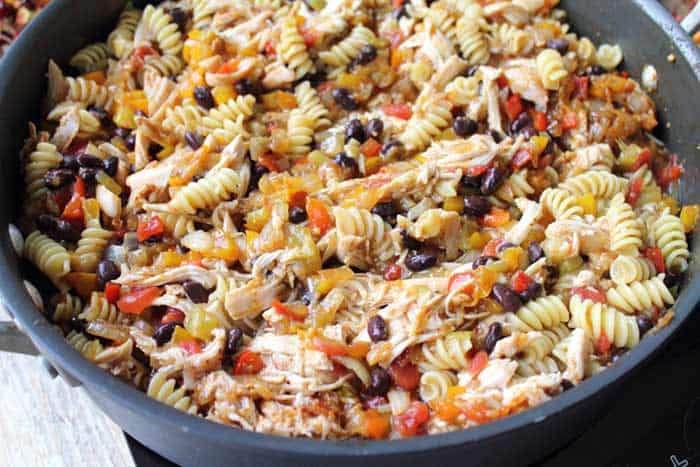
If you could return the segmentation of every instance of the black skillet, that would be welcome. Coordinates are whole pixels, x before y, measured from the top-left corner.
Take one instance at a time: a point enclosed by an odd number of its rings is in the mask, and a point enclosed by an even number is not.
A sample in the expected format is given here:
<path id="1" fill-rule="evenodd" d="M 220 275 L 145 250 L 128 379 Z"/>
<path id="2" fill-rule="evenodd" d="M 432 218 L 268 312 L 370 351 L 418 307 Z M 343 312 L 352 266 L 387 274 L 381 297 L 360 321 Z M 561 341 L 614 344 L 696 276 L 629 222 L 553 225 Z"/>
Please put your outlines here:
<path id="1" fill-rule="evenodd" d="M 105 38 L 126 1 L 120 0 L 56 0 L 30 25 L 0 64 L 0 200 L 0 247 L 0 295 L 19 327 L 25 331 L 48 363 L 73 384 L 82 384 L 98 406 L 134 438 L 168 459 L 183 465 L 229 465 L 258 467 L 281 464 L 298 466 L 375 464 L 384 466 L 421 465 L 523 465 L 539 460 L 580 434 L 599 414 L 625 394 L 627 377 L 653 356 L 675 331 L 681 326 L 700 299 L 700 285 L 696 280 L 700 261 L 692 262 L 684 289 L 675 307 L 676 317 L 664 331 L 645 339 L 611 368 L 540 407 L 474 429 L 397 441 L 349 441 L 339 442 L 283 438 L 247 432 L 192 417 L 154 401 L 83 359 L 36 309 L 23 285 L 19 264 L 8 237 L 8 223 L 16 218 L 22 190 L 17 155 L 26 134 L 26 121 L 35 118 L 46 90 L 45 69 L 50 57 L 64 65 L 75 51 L 90 41 Z M 687 174 L 679 192 L 682 202 L 700 202 L 700 160 L 696 160 L 699 140 L 696 112 L 700 107 L 700 53 L 668 13 L 654 0 L 563 0 L 560 5 L 568 11 L 573 29 L 592 38 L 597 43 L 620 43 L 625 53 L 625 68 L 637 79 L 644 64 L 654 64 L 661 80 L 656 97 L 660 122 L 657 135 L 683 158 Z M 0 327 L 0 349 L 17 351 L 19 343 L 12 324 L 4 323 Z"/>

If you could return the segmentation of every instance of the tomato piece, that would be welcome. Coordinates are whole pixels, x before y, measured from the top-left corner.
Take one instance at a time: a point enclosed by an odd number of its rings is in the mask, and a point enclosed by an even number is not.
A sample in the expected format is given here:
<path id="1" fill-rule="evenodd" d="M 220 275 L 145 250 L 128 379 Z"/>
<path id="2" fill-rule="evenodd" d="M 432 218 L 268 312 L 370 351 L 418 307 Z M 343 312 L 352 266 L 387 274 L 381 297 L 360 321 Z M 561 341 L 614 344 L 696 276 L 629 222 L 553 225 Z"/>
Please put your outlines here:
<path id="1" fill-rule="evenodd" d="M 202 345 L 200 341 L 196 339 L 192 338 L 193 339 L 188 339 L 183 341 L 179 343 L 179 347 L 185 350 L 188 355 L 193 355 L 202 352 Z"/>
<path id="2" fill-rule="evenodd" d="M 573 129 L 579 126 L 578 115 L 574 112 L 569 112 L 563 116 L 561 123 L 561 126 L 564 131 Z"/>
<path id="3" fill-rule="evenodd" d="M 664 273 L 665 271 L 665 265 L 663 255 L 661 249 L 657 247 L 648 247 L 643 252 L 644 256 L 648 259 L 654 264 L 657 274 Z"/>
<path id="4" fill-rule="evenodd" d="M 308 315 L 308 311 L 304 305 L 296 306 L 288 306 L 282 303 L 278 300 L 274 299 L 272 303 L 272 307 L 276 312 L 293 320 L 298 321 L 303 321 L 306 317 Z"/>
<path id="5" fill-rule="evenodd" d="M 482 217 L 481 221 L 484 226 L 491 227 L 499 227 L 504 225 L 510 221 L 510 214 L 508 210 L 492 207 L 490 212 Z"/>
<path id="6" fill-rule="evenodd" d="M 527 290 L 528 286 L 533 282 L 533 279 L 523 271 L 517 271 L 512 278 L 513 290 L 518 293 Z"/>
<path id="7" fill-rule="evenodd" d="M 265 42 L 264 47 L 264 51 L 267 56 L 276 55 L 276 50 L 274 45 L 272 41 L 270 40 L 269 40 Z"/>
<path id="8" fill-rule="evenodd" d="M 161 324 L 174 323 L 180 324 L 184 323 L 185 317 L 186 317 L 183 311 L 169 307 L 166 312 L 161 319 Z"/>
<path id="9" fill-rule="evenodd" d="M 297 191 L 291 195 L 289 203 L 290 207 L 304 207 L 306 203 L 306 200 L 308 193 L 304 191 Z"/>
<path id="10" fill-rule="evenodd" d="M 612 346 L 611 342 L 604 332 L 603 332 L 595 342 L 595 347 L 598 354 L 608 354 Z"/>
<path id="11" fill-rule="evenodd" d="M 119 284 L 112 282 L 108 282 L 105 286 L 104 292 L 106 300 L 110 303 L 115 304 L 119 300 L 121 288 Z"/>
<path id="12" fill-rule="evenodd" d="M 574 76 L 574 84 L 576 88 L 578 96 L 580 96 L 583 100 L 588 99 L 589 95 L 589 90 L 590 80 L 588 76 Z"/>
<path id="13" fill-rule="evenodd" d="M 416 389 L 420 382 L 421 375 L 417 366 L 409 361 L 406 362 L 394 361 L 389 368 L 389 371 L 395 384 L 401 388 L 410 391 Z"/>
<path id="14" fill-rule="evenodd" d="M 396 430 L 402 437 L 410 437 L 419 434 L 419 432 L 423 431 L 423 425 L 429 420 L 430 416 L 429 409 L 426 403 L 415 401 L 414 400 L 405 412 L 395 417 Z"/>
<path id="15" fill-rule="evenodd" d="M 683 169 L 680 165 L 671 164 L 662 168 L 657 176 L 657 180 L 659 184 L 663 190 L 667 190 L 669 186 L 675 181 L 679 179 L 683 173 Z"/>
<path id="16" fill-rule="evenodd" d="M 607 298 L 605 293 L 600 288 L 593 286 L 582 286 L 578 287 L 574 287 L 571 292 L 579 296 L 583 299 L 587 299 L 598 303 L 605 304 L 607 303 Z"/>
<path id="17" fill-rule="evenodd" d="M 139 222 L 137 229 L 137 238 L 139 242 L 143 242 L 149 239 L 154 237 L 158 237 L 162 236 L 165 231 L 165 225 L 159 216 L 154 216 L 145 222 Z"/>
<path id="18" fill-rule="evenodd" d="M 332 227 L 332 219 L 324 203 L 319 200 L 311 198 L 307 198 L 306 208 L 309 221 L 312 226 L 322 235 Z"/>
<path id="19" fill-rule="evenodd" d="M 451 293 L 457 290 L 461 290 L 466 293 L 471 295 L 474 289 L 474 284 L 475 276 L 473 272 L 470 271 L 462 273 L 454 274 L 449 278 L 448 285 L 448 292 Z"/>
<path id="20" fill-rule="evenodd" d="M 501 88 L 505 88 L 509 86 L 508 79 L 503 75 L 502 75 L 497 78 L 497 83 L 500 89 Z"/>
<path id="21" fill-rule="evenodd" d="M 401 7 L 405 2 L 405 0 L 392 0 L 392 3 L 395 9 L 397 9 Z"/>
<path id="22" fill-rule="evenodd" d="M 383 113 L 389 116 L 393 116 L 401 119 L 408 120 L 412 116 L 412 112 L 411 107 L 406 104 L 387 104 L 382 106 Z"/>
<path id="23" fill-rule="evenodd" d="M 361 149 L 364 155 L 369 158 L 378 156 L 380 152 L 382 145 L 378 142 L 372 138 L 370 138 L 363 143 Z"/>
<path id="24" fill-rule="evenodd" d="M 642 177 L 638 177 L 629 182 L 628 192 L 626 196 L 626 202 L 632 205 L 636 203 L 640 196 L 643 185 L 643 181 Z"/>
<path id="25" fill-rule="evenodd" d="M 520 94 L 515 93 L 510 96 L 506 101 L 504 105 L 505 111 L 511 121 L 515 120 L 519 114 L 520 115 L 523 112 L 524 108 Z"/>
<path id="26" fill-rule="evenodd" d="M 129 314 L 139 314 L 146 310 L 161 294 L 161 289 L 157 287 L 146 287 L 132 290 L 117 301 L 117 306 L 121 312 Z"/>
<path id="27" fill-rule="evenodd" d="M 502 238 L 496 238 L 488 241 L 484 247 L 482 253 L 483 256 L 497 256 L 497 249 L 505 240 Z"/>
<path id="28" fill-rule="evenodd" d="M 481 350 L 475 354 L 470 363 L 469 372 L 474 376 L 478 375 L 487 365 L 488 361 L 488 354 L 485 350 Z"/>
<path id="29" fill-rule="evenodd" d="M 652 155 L 651 151 L 648 149 L 644 149 L 638 154 L 634 163 L 631 168 L 632 171 L 636 171 L 644 165 L 649 163 L 651 159 Z"/>
<path id="30" fill-rule="evenodd" d="M 477 177 L 482 175 L 490 168 L 490 164 L 486 164 L 484 165 L 479 165 L 467 168 L 466 171 L 466 175 L 470 176 L 471 177 Z"/>
<path id="31" fill-rule="evenodd" d="M 522 149 L 516 153 L 513 157 L 510 162 L 511 168 L 516 171 L 521 169 L 530 163 L 533 159 L 533 155 L 531 151 L 527 149 Z"/>
<path id="32" fill-rule="evenodd" d="M 544 131 L 547 129 L 548 123 L 547 117 L 545 113 L 536 110 L 533 114 L 533 122 L 534 128 L 538 131 Z"/>
<path id="33" fill-rule="evenodd" d="M 234 369 L 234 375 L 250 375 L 259 373 L 263 369 L 264 365 L 262 359 L 258 353 L 248 350 L 243 350 L 238 355 Z"/>
<path id="34" fill-rule="evenodd" d="M 402 278 L 402 274 L 403 272 L 401 267 L 394 263 L 390 263 L 386 268 L 383 275 L 384 279 L 388 281 L 392 281 L 397 280 Z"/>
<path id="35" fill-rule="evenodd" d="M 373 439 L 383 439 L 388 436 L 390 429 L 390 419 L 388 414 L 384 414 L 372 409 L 365 412 L 364 415 L 364 422 L 366 437 Z"/>
<path id="36" fill-rule="evenodd" d="M 343 343 L 323 337 L 318 336 L 313 338 L 313 348 L 325 354 L 330 357 L 339 356 L 344 356 L 348 355 L 349 350 L 347 345 Z"/>

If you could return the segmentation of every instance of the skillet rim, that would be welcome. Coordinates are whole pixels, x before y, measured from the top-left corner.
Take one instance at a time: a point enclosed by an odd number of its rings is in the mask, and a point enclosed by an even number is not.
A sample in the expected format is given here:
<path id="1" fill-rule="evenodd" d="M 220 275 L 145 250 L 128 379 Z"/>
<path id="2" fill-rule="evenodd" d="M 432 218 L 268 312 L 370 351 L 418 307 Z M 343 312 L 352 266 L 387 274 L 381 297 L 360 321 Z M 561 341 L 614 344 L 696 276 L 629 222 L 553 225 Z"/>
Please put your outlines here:
<path id="1" fill-rule="evenodd" d="M 543 404 L 515 415 L 476 427 L 442 434 L 387 441 L 355 440 L 337 441 L 283 437 L 252 432 L 230 427 L 189 415 L 151 399 L 147 395 L 105 372 L 75 351 L 35 307 L 24 289 L 6 227 L 0 233 L 0 296 L 19 323 L 46 357 L 69 375 L 84 384 L 87 390 L 109 398 L 116 406 L 152 415 L 153 425 L 187 433 L 194 441 L 205 440 L 229 448 L 238 444 L 273 455 L 300 454 L 322 458 L 326 457 L 389 456 L 426 453 L 433 450 L 452 448 L 508 434 L 531 424 L 539 423 L 556 414 L 582 404 L 608 386 L 621 382 L 655 354 L 684 323 L 700 299 L 700 283 L 694 284 L 689 280 L 675 307 L 676 315 L 669 325 L 654 336 L 648 336 L 614 366 Z M 43 28 L 49 28 L 61 15 L 62 8 L 72 0 L 55 0 L 29 25 L 4 58 L 0 70 L 0 107 L 10 91 L 4 84 L 10 82 L 12 77 L 22 72 L 21 64 L 37 42 Z M 686 61 L 696 78 L 700 82 L 700 51 L 667 11 L 655 0 L 632 0 L 634 6 L 651 20 L 672 42 L 680 54 L 679 60 Z"/>

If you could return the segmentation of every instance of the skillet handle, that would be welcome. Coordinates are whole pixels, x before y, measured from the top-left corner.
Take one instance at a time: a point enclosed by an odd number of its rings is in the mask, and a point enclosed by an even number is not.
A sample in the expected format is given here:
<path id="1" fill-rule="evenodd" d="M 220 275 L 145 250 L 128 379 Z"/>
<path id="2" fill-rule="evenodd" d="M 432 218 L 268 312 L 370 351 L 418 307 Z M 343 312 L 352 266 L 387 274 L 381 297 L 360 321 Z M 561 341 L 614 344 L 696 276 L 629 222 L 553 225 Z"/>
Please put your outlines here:
<path id="1" fill-rule="evenodd" d="M 681 23 L 681 26 L 688 34 L 693 35 L 698 29 L 700 25 L 700 2 L 695 5 L 689 14 L 685 17 Z"/>
<path id="2" fill-rule="evenodd" d="M 0 351 L 25 354 L 28 355 L 36 356 L 40 354 L 28 336 L 12 321 L 0 321 Z"/>

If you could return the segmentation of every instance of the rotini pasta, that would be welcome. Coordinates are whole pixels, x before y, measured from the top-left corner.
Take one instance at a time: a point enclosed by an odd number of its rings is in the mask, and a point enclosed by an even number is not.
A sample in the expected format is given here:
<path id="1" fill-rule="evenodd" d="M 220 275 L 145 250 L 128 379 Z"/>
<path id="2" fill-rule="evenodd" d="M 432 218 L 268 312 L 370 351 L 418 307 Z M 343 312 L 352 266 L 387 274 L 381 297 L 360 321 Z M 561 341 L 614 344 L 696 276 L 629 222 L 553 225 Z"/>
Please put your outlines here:
<path id="1" fill-rule="evenodd" d="M 609 304 L 626 313 L 632 313 L 644 311 L 654 307 L 663 308 L 667 305 L 674 304 L 674 299 L 663 281 L 664 275 L 662 274 L 652 279 L 640 282 L 635 282 L 628 285 L 619 285 L 607 291 L 607 299 Z"/>
<path id="2" fill-rule="evenodd" d="M 561 55 L 557 51 L 550 49 L 545 49 L 538 54 L 536 61 L 538 74 L 545 88 L 550 90 L 554 90 L 558 89 L 562 81 L 566 78 L 567 74 Z"/>
<path id="3" fill-rule="evenodd" d="M 516 312 L 509 316 L 509 322 L 513 329 L 527 332 L 526 331 L 547 329 L 569 320 L 569 311 L 566 306 L 558 296 L 551 295 L 533 300 L 524 305 Z"/>
<path id="4" fill-rule="evenodd" d="M 656 246 L 661 249 L 664 259 L 665 266 L 670 270 L 677 272 L 682 272 L 687 269 L 689 254 L 688 245 L 681 221 L 678 217 L 671 214 L 665 210 L 658 219 L 651 224 L 652 233 Z"/>
<path id="5" fill-rule="evenodd" d="M 577 295 L 573 295 L 570 305 L 573 326 L 583 330 L 595 339 L 599 339 L 603 335 L 617 347 L 634 347 L 639 341 L 639 330 L 635 318 L 624 314 L 616 309 L 590 300 L 583 300 Z"/>
<path id="6" fill-rule="evenodd" d="M 47 276 L 55 283 L 59 283 L 64 276 L 70 272 L 70 257 L 68 251 L 58 243 L 38 231 L 35 231 L 26 238 L 24 250 L 24 256 L 31 261 Z"/>

